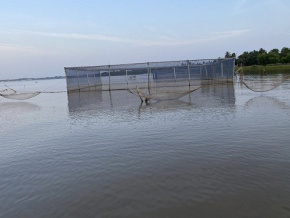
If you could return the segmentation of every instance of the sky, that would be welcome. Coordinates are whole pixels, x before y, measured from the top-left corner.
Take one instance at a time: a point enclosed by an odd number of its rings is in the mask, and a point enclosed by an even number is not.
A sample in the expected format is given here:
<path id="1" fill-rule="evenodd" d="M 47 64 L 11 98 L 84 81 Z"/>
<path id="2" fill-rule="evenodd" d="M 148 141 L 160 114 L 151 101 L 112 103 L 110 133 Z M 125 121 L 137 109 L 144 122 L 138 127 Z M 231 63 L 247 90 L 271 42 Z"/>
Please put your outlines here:
<path id="1" fill-rule="evenodd" d="M 36 0 L 0 0 L 0 79 L 9 79 L 38 77 L 65 76 L 64 67 L 87 66 L 142 62 L 161 61 L 206 59 L 224 57 L 226 51 L 239 55 L 246 51 L 258 50 L 262 47 L 268 51 L 274 48 L 290 47 L 290 0 L 284 0 L 146 0 Z"/>

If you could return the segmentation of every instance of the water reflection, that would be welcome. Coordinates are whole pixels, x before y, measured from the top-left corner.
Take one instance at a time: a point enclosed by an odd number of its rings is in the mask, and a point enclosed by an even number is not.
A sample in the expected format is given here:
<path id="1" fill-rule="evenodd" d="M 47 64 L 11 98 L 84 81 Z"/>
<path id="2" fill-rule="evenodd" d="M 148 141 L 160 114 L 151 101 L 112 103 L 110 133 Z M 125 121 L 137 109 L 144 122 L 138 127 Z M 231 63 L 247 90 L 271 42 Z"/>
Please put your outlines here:
<path id="1" fill-rule="evenodd" d="M 68 93 L 68 106 L 69 116 L 73 122 L 72 124 L 80 124 L 88 126 L 95 123 L 108 123 L 117 122 L 130 121 L 138 119 L 138 113 L 137 116 L 135 112 L 139 110 L 139 99 L 135 96 L 126 91 L 98 91 L 94 92 Z"/>
<path id="2" fill-rule="evenodd" d="M 69 112 L 71 113 L 90 109 L 94 109 L 94 107 L 102 103 L 102 93 L 98 91 L 93 91 L 91 92 L 72 92 L 68 93 L 68 104 Z"/>
<path id="3" fill-rule="evenodd" d="M 39 105 L 27 102 L 2 102 L 4 103 L 0 103 L 0 108 L 1 112 L 9 111 L 10 114 L 12 110 L 14 110 L 24 112 L 29 112 L 34 111 L 41 110 L 41 106 L 39 106 Z"/>
<path id="4" fill-rule="evenodd" d="M 191 93 L 190 97 L 190 101 L 198 108 L 208 109 L 209 108 L 220 108 L 218 107 L 227 108 L 235 108 L 235 103 L 236 101 L 235 96 L 234 85 L 232 84 L 225 84 L 223 85 L 213 85 L 205 86 L 195 92 Z"/>
<path id="5" fill-rule="evenodd" d="M 245 106 L 245 109 L 253 109 L 255 108 L 261 110 L 266 110 L 278 108 L 281 109 L 289 109 L 290 107 L 284 102 L 274 97 L 268 96 L 258 96 L 253 98 L 252 98 L 247 101 L 244 106 Z"/>
<path id="6" fill-rule="evenodd" d="M 68 93 L 68 101 L 69 115 L 75 118 L 79 116 L 84 117 L 84 116 L 93 117 L 105 115 L 111 115 L 114 113 L 128 114 L 132 115 L 137 113 L 140 119 L 141 113 L 146 111 L 155 112 L 171 112 L 185 109 L 188 110 L 194 108 L 204 108 L 221 107 L 225 108 L 229 107 L 234 108 L 235 104 L 235 93 L 233 84 L 229 84 L 227 85 L 219 85 L 205 86 L 198 90 L 190 94 L 179 99 L 162 101 L 151 101 L 149 104 L 141 103 L 138 97 L 126 91 L 122 91 L 84 92 Z"/>
<path id="7" fill-rule="evenodd" d="M 0 162 L 1 182 L 0 187 L 0 217 L 120 217 L 166 217 L 286 217 L 290 215 L 290 176 L 289 172 L 290 162 L 289 135 L 290 111 L 285 102 L 289 105 L 288 88 L 271 92 L 271 97 L 261 96 L 248 90 L 234 90 L 232 85 L 205 87 L 178 100 L 154 102 L 140 105 L 139 98 L 125 91 L 76 93 L 69 93 L 68 104 L 61 98 L 61 102 L 50 95 L 43 95 L 45 103 L 42 110 L 32 113 L 15 113 L 25 108 L 33 110 L 28 103 L 17 102 L 0 105 L 3 113 L 2 126 L 8 125 L 10 129 L 0 130 L 1 139 Z M 67 116 L 63 114 L 63 107 L 68 107 Z M 13 123 L 8 120 L 9 115 Z"/>
<path id="8" fill-rule="evenodd" d="M 1 135 L 2 131 L 6 135 L 9 130 L 21 125 L 36 119 L 31 119 L 31 117 L 39 112 L 42 113 L 42 107 L 36 104 L 31 103 L 27 102 L 3 102 L 1 103 L 0 104 L 0 112 L 1 110 L 0 117 L 1 124 L 0 135 Z"/>
<path id="9" fill-rule="evenodd" d="M 159 110 L 167 110 L 178 109 L 190 106 L 192 106 L 192 104 L 193 103 L 178 99 L 173 99 L 175 100 L 171 100 L 157 101 L 147 104 L 141 104 L 141 108 L 149 108 L 154 109 L 152 108 Z"/>

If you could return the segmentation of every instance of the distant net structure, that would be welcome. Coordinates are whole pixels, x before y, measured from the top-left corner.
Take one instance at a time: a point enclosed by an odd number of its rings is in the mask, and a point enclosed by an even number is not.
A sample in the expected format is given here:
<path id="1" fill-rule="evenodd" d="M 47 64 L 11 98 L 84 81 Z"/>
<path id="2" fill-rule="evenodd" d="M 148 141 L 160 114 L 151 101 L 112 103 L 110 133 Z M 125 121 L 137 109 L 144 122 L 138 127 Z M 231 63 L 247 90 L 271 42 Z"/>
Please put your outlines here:
<path id="1" fill-rule="evenodd" d="M 234 73 L 234 66 L 235 60 L 232 58 L 226 58 L 224 59 L 212 59 L 190 60 L 140 63 L 98 66 L 68 67 L 65 67 L 66 80 L 67 84 L 67 92 L 101 91 L 126 90 L 140 97 L 140 99 L 145 101 L 153 99 L 157 100 L 176 99 L 188 94 L 202 87 L 200 86 L 217 83 L 233 83 Z"/>

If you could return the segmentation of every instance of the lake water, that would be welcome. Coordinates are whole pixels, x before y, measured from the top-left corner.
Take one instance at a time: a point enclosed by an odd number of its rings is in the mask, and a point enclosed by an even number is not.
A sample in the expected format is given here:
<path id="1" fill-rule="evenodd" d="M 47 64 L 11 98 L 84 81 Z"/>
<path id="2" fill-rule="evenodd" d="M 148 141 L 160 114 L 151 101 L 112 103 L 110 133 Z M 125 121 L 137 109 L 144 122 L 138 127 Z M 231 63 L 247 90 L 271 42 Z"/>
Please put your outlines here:
<path id="1" fill-rule="evenodd" d="M 281 86 L 269 92 L 261 93 L 252 92 L 239 83 L 204 87 L 178 100 L 159 102 L 153 102 L 149 105 L 140 105 L 140 100 L 135 96 L 125 91 L 75 93 L 68 96 L 66 92 L 54 93 L 42 93 L 34 98 L 24 101 L 16 101 L 0 98 L 0 177 L 0 217 L 27 217 L 31 218 L 50 217 L 58 217 L 137 218 L 223 217 L 264 217 L 290 217 L 290 82 L 288 81 Z M 6 85 L 18 90 L 65 91 L 65 79 L 36 81 L 0 83 L 0 89 L 4 89 Z"/>

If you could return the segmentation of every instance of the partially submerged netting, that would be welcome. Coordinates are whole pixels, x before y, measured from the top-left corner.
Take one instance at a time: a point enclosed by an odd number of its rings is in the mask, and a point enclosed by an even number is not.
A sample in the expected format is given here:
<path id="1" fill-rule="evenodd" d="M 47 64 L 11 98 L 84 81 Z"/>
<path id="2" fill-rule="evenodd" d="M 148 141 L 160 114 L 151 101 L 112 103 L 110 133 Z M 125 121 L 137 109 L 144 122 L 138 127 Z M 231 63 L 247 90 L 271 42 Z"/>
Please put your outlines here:
<path id="1" fill-rule="evenodd" d="M 69 69 L 65 69 L 67 86 L 67 91 L 77 91 L 75 90 L 82 91 L 86 91 L 99 90 L 102 84 L 101 85 L 100 71 L 92 69 L 81 68 L 71 69 L 67 68 Z"/>
<path id="2" fill-rule="evenodd" d="M 252 91 L 257 92 L 265 92 L 270 91 L 277 88 L 282 85 L 285 81 L 289 79 L 289 74 L 259 74 L 257 75 L 243 75 L 241 79 L 242 79 L 242 83 L 249 89 Z"/>
<path id="3" fill-rule="evenodd" d="M 40 94 L 42 92 L 18 92 L 10 88 L 9 88 L 7 89 L 6 89 L 0 92 L 0 96 L 1 96 L 8 99 L 17 100 L 24 100 L 32 98 Z"/>
<path id="4" fill-rule="evenodd" d="M 172 100 L 180 98 L 193 92 L 197 90 L 203 86 L 184 86 L 182 87 L 164 87 L 154 88 L 150 89 L 150 93 L 148 90 L 141 90 L 137 88 L 137 92 L 139 96 L 141 99 L 146 101 L 155 100 L 159 101 L 164 100 Z"/>
<path id="5" fill-rule="evenodd" d="M 17 80 L 16 84 L 15 82 L 0 84 L 2 87 L 2 85 L 6 87 L 0 90 L 0 97 L 13 100 L 26 100 L 34 97 L 37 96 L 42 93 L 62 93 L 67 92 L 63 90 L 63 85 L 59 86 L 57 86 L 58 84 L 66 82 L 62 79 L 55 80 L 43 79 L 39 80 L 41 81 L 31 80 L 23 80 L 20 84 Z M 52 84 L 51 80 L 55 82 Z M 48 91 L 48 90 L 52 90 L 53 91 Z"/>
<path id="6" fill-rule="evenodd" d="M 155 100 L 174 99 L 179 98 L 192 92 L 204 85 L 216 83 L 233 83 L 234 59 L 232 58 L 225 59 L 213 59 L 191 60 L 160 62 L 154 62 L 116 65 L 77 67 L 66 67 L 65 70 L 67 82 L 67 91 L 72 92 L 76 91 L 78 92 L 94 90 L 110 91 L 113 90 L 126 90 L 146 100 Z"/>

